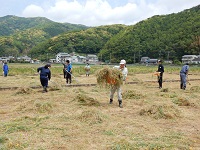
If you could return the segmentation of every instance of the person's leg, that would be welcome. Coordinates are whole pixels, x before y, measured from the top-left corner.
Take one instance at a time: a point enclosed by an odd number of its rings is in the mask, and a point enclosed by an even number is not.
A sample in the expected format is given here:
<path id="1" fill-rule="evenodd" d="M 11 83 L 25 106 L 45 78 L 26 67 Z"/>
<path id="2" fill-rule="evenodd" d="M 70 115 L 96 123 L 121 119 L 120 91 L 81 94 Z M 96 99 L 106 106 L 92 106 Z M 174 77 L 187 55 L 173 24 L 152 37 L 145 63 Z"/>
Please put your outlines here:
<path id="1" fill-rule="evenodd" d="M 123 107 L 122 104 L 122 99 L 121 88 L 119 86 L 117 89 L 117 93 L 118 97 L 119 107 L 122 108 Z"/>
<path id="2" fill-rule="evenodd" d="M 69 84 L 71 84 L 71 76 L 72 76 L 69 72 Z"/>
<path id="3" fill-rule="evenodd" d="M 110 90 L 110 104 L 112 104 L 115 91 L 116 91 L 116 86 L 112 86 Z"/>
<path id="4" fill-rule="evenodd" d="M 162 76 L 160 76 L 159 84 L 159 88 L 162 88 Z"/>
<path id="5" fill-rule="evenodd" d="M 186 82 L 187 82 L 186 78 L 186 74 L 183 74 L 183 87 L 184 91 L 186 88 Z"/>
<path id="6" fill-rule="evenodd" d="M 160 76 L 157 76 L 158 81 L 159 85 L 159 89 L 160 87 Z"/>
<path id="7" fill-rule="evenodd" d="M 181 73 L 180 76 L 180 89 L 183 89 L 183 78 Z"/>
<path id="8" fill-rule="evenodd" d="M 69 79 L 69 73 L 66 73 L 66 82 L 68 85 Z"/>
<path id="9" fill-rule="evenodd" d="M 48 79 L 46 78 L 40 78 L 41 84 L 43 88 L 43 92 L 47 92 L 48 83 Z"/>
<path id="10" fill-rule="evenodd" d="M 4 77 L 7 77 L 7 73 L 9 72 L 5 71 L 4 72 Z"/>

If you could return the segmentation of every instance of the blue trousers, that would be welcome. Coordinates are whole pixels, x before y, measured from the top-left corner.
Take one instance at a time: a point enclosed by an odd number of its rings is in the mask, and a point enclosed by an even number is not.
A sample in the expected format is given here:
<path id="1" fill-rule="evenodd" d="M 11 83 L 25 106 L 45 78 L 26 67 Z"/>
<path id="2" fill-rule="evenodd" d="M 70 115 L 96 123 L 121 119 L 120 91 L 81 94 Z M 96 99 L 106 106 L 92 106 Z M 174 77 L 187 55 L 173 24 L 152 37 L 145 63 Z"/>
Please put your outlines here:
<path id="1" fill-rule="evenodd" d="M 180 73 L 180 79 L 182 88 L 186 88 L 186 84 L 187 80 L 186 77 L 187 77 L 185 73 Z"/>

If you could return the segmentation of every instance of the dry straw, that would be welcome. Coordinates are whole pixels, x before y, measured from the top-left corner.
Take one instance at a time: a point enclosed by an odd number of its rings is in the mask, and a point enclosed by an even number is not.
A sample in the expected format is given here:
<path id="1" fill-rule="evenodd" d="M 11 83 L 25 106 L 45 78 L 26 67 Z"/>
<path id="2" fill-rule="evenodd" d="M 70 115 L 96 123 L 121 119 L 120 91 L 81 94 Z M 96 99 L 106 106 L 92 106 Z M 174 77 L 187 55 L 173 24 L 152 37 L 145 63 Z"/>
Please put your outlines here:
<path id="1" fill-rule="evenodd" d="M 139 114 L 141 115 L 145 115 L 150 116 L 156 119 L 162 119 L 160 118 L 167 119 L 172 119 L 180 117 L 180 111 L 175 107 L 171 105 L 153 105 L 150 107 L 145 109 L 141 109 Z"/>
<path id="2" fill-rule="evenodd" d="M 96 74 L 97 78 L 97 81 L 98 85 L 103 86 L 120 86 L 123 82 L 122 78 L 122 74 L 120 70 L 113 68 L 106 67 L 104 68 L 103 68 L 99 70 L 97 70 Z"/>
<path id="3" fill-rule="evenodd" d="M 73 100 L 77 100 L 79 103 L 79 104 L 87 106 L 99 106 L 100 104 L 98 101 L 93 98 L 83 94 L 78 94 L 76 98 Z"/>

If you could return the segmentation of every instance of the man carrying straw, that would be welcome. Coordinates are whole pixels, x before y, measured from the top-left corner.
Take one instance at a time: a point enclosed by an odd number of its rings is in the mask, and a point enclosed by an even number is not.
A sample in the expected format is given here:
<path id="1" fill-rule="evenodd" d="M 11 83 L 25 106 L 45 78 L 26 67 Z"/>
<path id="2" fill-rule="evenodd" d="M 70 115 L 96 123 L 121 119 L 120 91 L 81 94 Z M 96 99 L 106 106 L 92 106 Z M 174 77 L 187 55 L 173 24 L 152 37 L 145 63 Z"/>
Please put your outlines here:
<path id="1" fill-rule="evenodd" d="M 114 93 L 117 91 L 118 100 L 119 104 L 119 107 L 122 108 L 122 101 L 121 86 L 126 79 L 128 73 L 128 69 L 126 67 L 126 62 L 125 60 L 121 60 L 120 62 L 120 66 L 115 66 L 112 68 L 108 68 L 110 67 L 103 68 L 97 71 L 96 74 L 97 78 L 97 82 L 99 85 L 103 85 L 111 87 L 110 88 L 110 104 L 114 103 L 113 102 Z"/>
<path id="2" fill-rule="evenodd" d="M 115 91 L 117 90 L 117 93 L 119 105 L 120 108 L 124 107 L 122 105 L 122 99 L 121 88 L 120 84 L 119 86 L 113 85 L 115 86 L 111 86 L 110 95 L 110 104 L 114 103 L 113 102 L 113 99 Z M 113 68 L 119 69 L 122 73 L 122 77 L 123 81 L 126 81 L 126 78 L 128 73 L 128 69 L 126 67 L 126 62 L 125 60 L 121 60 L 120 62 L 120 66 L 116 66 Z"/>

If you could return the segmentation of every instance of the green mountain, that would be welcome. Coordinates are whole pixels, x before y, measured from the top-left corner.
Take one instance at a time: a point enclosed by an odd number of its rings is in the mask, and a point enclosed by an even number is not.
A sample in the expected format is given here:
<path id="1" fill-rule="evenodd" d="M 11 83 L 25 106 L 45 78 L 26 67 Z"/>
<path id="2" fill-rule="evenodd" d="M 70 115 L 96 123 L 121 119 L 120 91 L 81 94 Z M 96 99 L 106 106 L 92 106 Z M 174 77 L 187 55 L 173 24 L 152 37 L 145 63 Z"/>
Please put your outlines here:
<path id="1" fill-rule="evenodd" d="M 42 30 L 47 33 L 52 37 L 53 36 L 55 36 L 61 33 L 69 31 L 74 30 L 86 29 L 87 27 L 83 25 L 72 24 L 68 23 L 60 23 L 54 22 L 46 18 L 42 17 L 27 18 L 14 16 L 8 15 L 9 16 L 1 17 L 0 18 L 0 36 L 8 36 L 13 34 L 19 31 L 30 29 L 38 29 Z"/>
<path id="2" fill-rule="evenodd" d="M 139 62 L 141 57 L 146 56 L 153 58 L 176 60 L 181 60 L 182 55 L 191 54 L 200 55 L 200 5 L 183 11 L 179 13 L 175 13 L 167 15 L 155 16 L 142 21 L 134 25 L 127 26 L 125 25 L 109 25 L 90 28 L 85 26 L 79 25 L 57 23 L 44 18 L 23 18 L 12 16 L 8 16 L 0 18 L 0 41 L 0 56 L 11 55 L 15 54 L 14 56 L 18 54 L 27 54 L 33 58 L 45 60 L 47 55 L 51 58 L 55 58 L 55 55 L 60 52 L 69 52 L 67 53 L 75 52 L 81 54 L 98 54 L 104 61 L 111 60 L 111 62 L 118 62 L 122 59 L 126 59 L 128 63 L 132 63 Z"/>
<path id="3" fill-rule="evenodd" d="M 200 5 L 195 7 L 181 12 L 176 14 L 157 16 L 144 20 L 140 22 L 135 25 L 132 25 L 126 28 L 109 40 L 99 54 L 106 60 L 110 60 L 111 56 L 111 62 L 119 62 L 120 59 L 126 59 L 128 63 L 138 62 L 142 56 L 147 56 L 151 58 L 155 58 L 177 60 L 181 60 L 182 55 L 188 54 L 192 54 L 199 55 L 200 53 Z"/>
<path id="4" fill-rule="evenodd" d="M 39 17 L 33 18 L 27 18 L 12 16 L 6 16 L 0 18 L 0 56 L 5 56 L 12 55 L 14 56 L 26 54 L 30 51 L 30 49 L 40 43 L 46 41 L 46 40 L 59 34 L 65 33 L 71 31 L 77 31 L 86 29 L 89 28 L 83 25 L 79 25 L 66 23 L 60 23 L 54 22 L 48 19 Z"/>
<path id="5" fill-rule="evenodd" d="M 125 25 L 119 25 L 121 24 L 117 25 L 111 25 L 95 27 L 84 30 L 78 31 L 73 31 L 62 34 L 54 37 L 36 46 L 30 51 L 29 55 L 33 57 L 34 58 L 46 59 L 46 58 L 47 53 L 49 57 L 55 58 L 55 55 L 60 52 L 65 52 L 69 53 L 74 52 L 81 54 L 98 54 L 107 41 L 126 27 Z"/>

